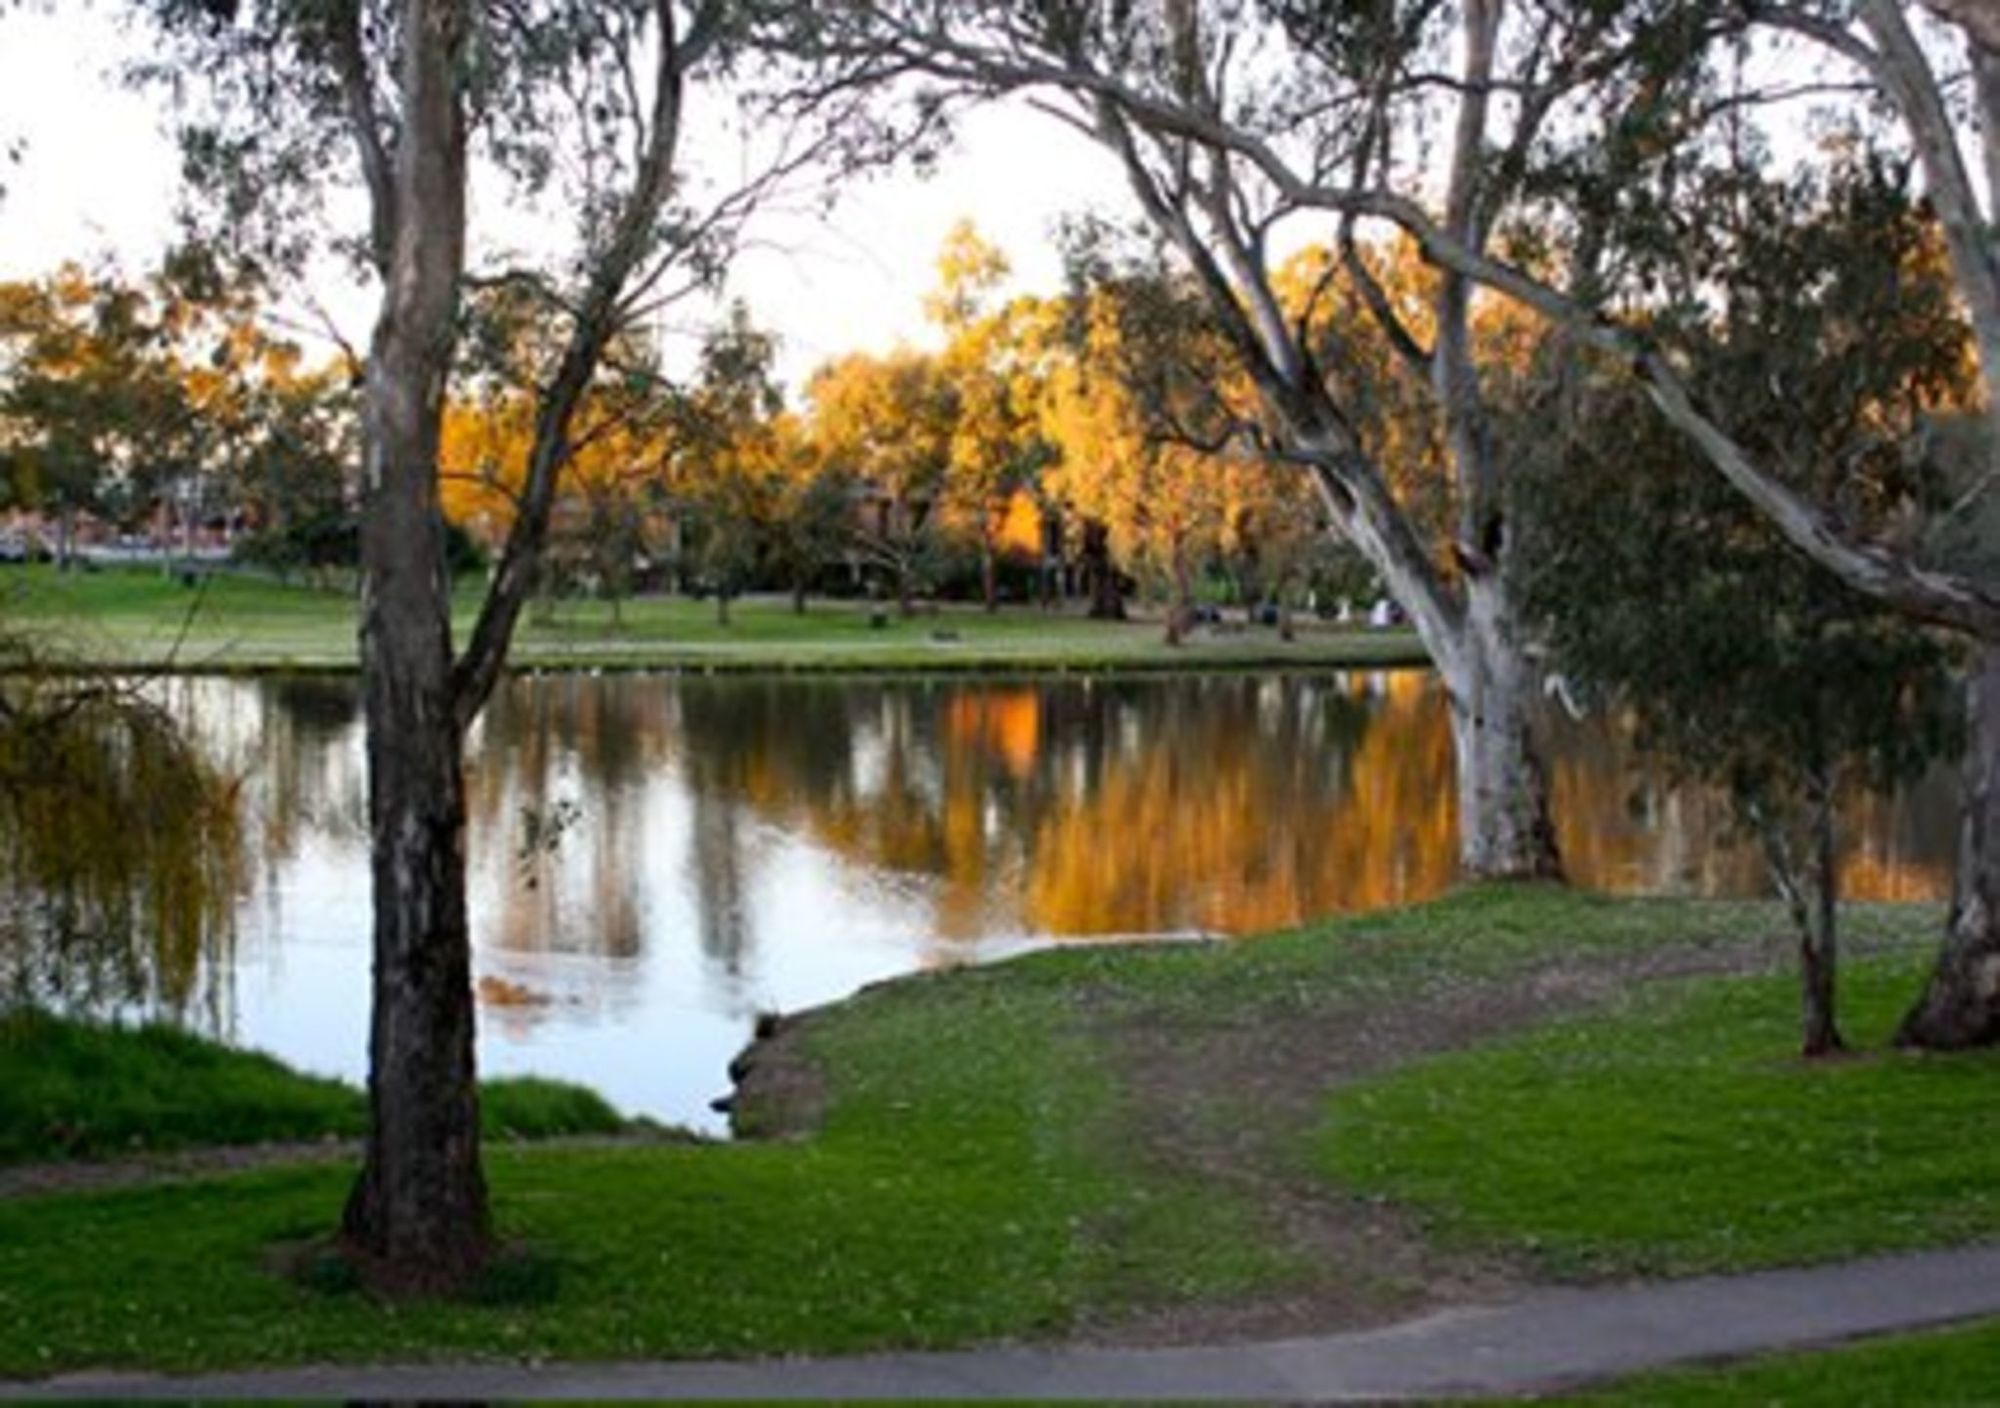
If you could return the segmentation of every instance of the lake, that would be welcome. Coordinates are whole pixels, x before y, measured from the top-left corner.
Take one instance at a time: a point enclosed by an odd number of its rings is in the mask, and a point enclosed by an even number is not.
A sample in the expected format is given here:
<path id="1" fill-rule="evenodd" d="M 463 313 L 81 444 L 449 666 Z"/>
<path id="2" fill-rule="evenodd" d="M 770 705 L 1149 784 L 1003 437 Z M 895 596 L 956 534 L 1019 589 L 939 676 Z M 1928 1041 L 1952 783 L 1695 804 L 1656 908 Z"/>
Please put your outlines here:
<path id="1" fill-rule="evenodd" d="M 1418 671 L 997 681 L 746 678 L 639 675 L 522 677 L 504 684 L 470 737 L 469 866 L 484 1073 L 541 1073 L 591 1084 L 625 1110 L 714 1132 L 724 1123 L 709 1108 L 758 1013 L 817 1005 L 889 975 L 998 957 L 1049 942 L 1247 932 L 1434 896 L 1453 881 L 1455 813 L 1448 718 L 1433 676 Z M 364 766 L 357 689 L 341 679 L 200 680 L 161 685 L 219 764 L 242 778 L 247 856 L 230 936 L 211 965 L 196 1019 L 307 1069 L 359 1079 L 365 1071 L 369 955 Z M 1557 720 L 1553 774 L 1564 854 L 1576 881 L 1615 891 L 1762 894 L 1763 874 L 1714 798 L 1650 782 L 1607 725 Z M 1844 881 L 1857 898 L 1942 897 L 1952 857 L 1952 788 L 1941 776 L 1892 799 L 1861 799 L 1851 808 Z"/>

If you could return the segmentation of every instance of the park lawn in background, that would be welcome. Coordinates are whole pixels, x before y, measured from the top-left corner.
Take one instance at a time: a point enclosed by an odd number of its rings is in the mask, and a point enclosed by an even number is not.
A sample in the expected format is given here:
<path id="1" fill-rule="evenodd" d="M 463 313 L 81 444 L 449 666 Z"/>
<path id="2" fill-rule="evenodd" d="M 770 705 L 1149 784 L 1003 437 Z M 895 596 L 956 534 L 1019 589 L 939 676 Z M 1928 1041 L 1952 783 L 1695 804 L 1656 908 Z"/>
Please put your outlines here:
<path id="1" fill-rule="evenodd" d="M 1617 1008 L 1484 1047 L 1427 1060 L 1337 1093 L 1319 1139 L 1322 1166 L 1340 1187 L 1418 1210 L 1434 1234 L 1454 1242 L 1524 1252 L 1555 1274 L 1678 1274 L 1733 1270 L 1952 1243 L 2000 1233 L 2000 1146 L 1979 1134 L 2000 1124 L 2000 1052 L 1928 1057 L 1884 1050 L 1888 1035 L 1920 983 L 1927 954 L 1918 952 L 1845 965 L 1841 1000 L 1845 1031 L 1863 1052 L 1812 1064 L 1798 1060 L 1796 979 L 1790 974 L 1694 982 L 1639 991 Z"/>
<path id="2" fill-rule="evenodd" d="M 211 1146 L 358 1137 L 366 1129 L 365 1100 L 358 1088 L 340 1081 L 300 1074 L 263 1053 L 235 1050 L 165 1026 L 112 1026 L 61 1019 L 34 1010 L 0 1014 L 0 1164 Z M 577 1086 L 529 1077 L 483 1083 L 481 1114 L 487 1133 L 495 1138 L 535 1138 L 619 1132 L 628 1125 L 598 1094 Z"/>
<path id="3" fill-rule="evenodd" d="M 0 1376 L 36 1376 L 89 1365 L 175 1370 L 293 1362 L 442 1357 L 575 1358 L 826 1353 L 1058 1336 L 1150 1308 L 1222 1305 L 1294 1292 L 1320 1274 L 1238 1186 L 1221 1187 L 1133 1133 L 1134 1089 L 1120 1033 L 1172 1031 L 1195 1043 L 1208 1024 L 1314 1022 L 1444 989 L 1470 991 L 1563 961 L 1608 961 L 1654 944 L 1754 954 L 1783 931 L 1776 908 L 1759 904 L 1610 900 L 1541 887 L 1504 887 L 1384 914 L 1318 922 L 1294 933 L 1228 943 L 1068 949 L 892 983 L 791 1025 L 786 1034 L 816 1074 L 825 1111 L 815 1133 L 731 1144 L 495 1148 L 488 1162 L 500 1232 L 516 1250 L 466 1300 L 382 1308 L 308 1250 L 334 1224 L 350 1175 L 332 1166 L 286 1168 L 171 1185 L 0 1201 Z M 1880 907 L 1855 916 L 1874 943 L 1916 953 L 1937 924 L 1931 907 Z M 1312 1139 L 1309 1124 L 1251 1155 L 1299 1163 Z M 1821 1238 L 1824 1255 L 1880 1240 L 1850 1220 Z M 1957 1177 L 1957 1151 L 1942 1150 L 1937 1166 Z M 1230 1092 L 1203 1088 L 1193 1094 L 1222 1105 Z"/>
<path id="4" fill-rule="evenodd" d="M 1284 644 L 1270 627 L 1197 632 L 1185 647 L 1165 647 L 1157 622 L 1115 623 L 1017 605 L 990 615 L 976 606 L 954 605 L 904 620 L 890 605 L 884 627 L 872 627 L 867 602 L 814 599 L 804 615 L 794 613 L 787 598 L 760 596 L 735 601 L 727 628 L 718 624 L 713 602 L 651 595 L 624 601 L 615 620 L 608 602 L 564 601 L 548 614 L 532 603 L 516 633 L 509 659 L 518 667 L 686 668 L 783 670 L 1154 669 L 1248 666 L 1381 666 L 1422 664 L 1426 660 L 1412 632 L 1343 630 L 1301 620 L 1296 643 Z M 154 569 L 116 568 L 60 574 L 48 566 L 0 566 L 0 590 L 13 623 L 52 632 L 68 654 L 94 664 L 213 672 L 356 668 L 356 605 L 350 594 L 231 573 L 211 573 L 193 588 Z M 482 588 L 466 581 L 455 595 L 455 626 L 463 640 L 477 612 Z"/>
<path id="5" fill-rule="evenodd" d="M 1912 1408 L 1983 1408 L 1994 1403 L 2000 1379 L 2000 1322 L 1989 1321 L 1961 1328 L 1867 1341 L 1827 1350 L 1762 1358 L 1727 1367 L 1649 1375 L 1563 1401 L 1586 1408 Z"/>

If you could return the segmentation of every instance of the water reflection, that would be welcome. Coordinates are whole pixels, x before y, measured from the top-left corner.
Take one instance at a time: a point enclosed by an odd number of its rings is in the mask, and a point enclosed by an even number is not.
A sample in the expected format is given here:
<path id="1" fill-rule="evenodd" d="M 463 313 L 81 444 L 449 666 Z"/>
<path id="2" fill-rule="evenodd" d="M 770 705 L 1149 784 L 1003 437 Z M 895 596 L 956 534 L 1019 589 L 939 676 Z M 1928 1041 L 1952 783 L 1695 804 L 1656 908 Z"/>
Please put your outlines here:
<path id="1" fill-rule="evenodd" d="M 468 754 L 469 862 L 487 1069 L 541 1071 L 589 1081 L 633 1109 L 713 1127 L 704 1105 L 756 1010 L 805 1006 L 898 971 L 985 956 L 1029 940 L 1087 935 L 1250 931 L 1435 895 L 1452 881 L 1455 823 L 1449 727 L 1441 694 L 1421 672 L 991 683 L 557 676 L 506 685 L 473 733 Z M 177 702 L 221 769 L 246 769 L 255 878 L 238 912 L 235 1036 L 319 1069 L 360 1074 L 367 984 L 365 781 L 355 693 L 341 681 L 188 682 Z M 1760 893 L 1763 880 L 1752 850 L 1728 844 L 1727 812 L 1713 797 L 1661 789 L 1636 770 L 1614 729 L 1563 724 L 1554 772 L 1564 851 L 1579 882 L 1609 889 Z M 1951 849 L 1949 781 L 1942 778 L 1900 797 L 1856 802 L 1845 880 L 1856 897 L 1934 898 L 1947 887 Z"/>

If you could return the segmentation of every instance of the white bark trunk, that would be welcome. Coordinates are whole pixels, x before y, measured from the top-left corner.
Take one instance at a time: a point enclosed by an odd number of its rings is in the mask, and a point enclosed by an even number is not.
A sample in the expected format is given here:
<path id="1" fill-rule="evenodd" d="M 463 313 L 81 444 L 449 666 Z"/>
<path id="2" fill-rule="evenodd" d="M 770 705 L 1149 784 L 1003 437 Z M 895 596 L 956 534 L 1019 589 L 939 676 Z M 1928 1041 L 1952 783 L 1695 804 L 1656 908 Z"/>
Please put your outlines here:
<path id="1" fill-rule="evenodd" d="M 1935 1049 L 1956 1049 L 2000 1042 L 2000 644 L 1983 646 L 1968 681 L 1968 735 L 1962 775 L 1959 848 L 1951 911 L 1944 943 L 1923 995 L 1905 1018 L 1896 1038 L 1899 1045 Z"/>
<path id="2" fill-rule="evenodd" d="M 1450 699 L 1459 799 L 1460 865 L 1468 879 L 1558 879 L 1562 873 L 1551 816 L 1547 778 L 1533 734 L 1534 674 L 1519 648 L 1511 603 L 1501 580 L 1484 576 L 1467 582 L 1468 613 L 1459 654 L 1463 667 L 1444 676 Z"/>

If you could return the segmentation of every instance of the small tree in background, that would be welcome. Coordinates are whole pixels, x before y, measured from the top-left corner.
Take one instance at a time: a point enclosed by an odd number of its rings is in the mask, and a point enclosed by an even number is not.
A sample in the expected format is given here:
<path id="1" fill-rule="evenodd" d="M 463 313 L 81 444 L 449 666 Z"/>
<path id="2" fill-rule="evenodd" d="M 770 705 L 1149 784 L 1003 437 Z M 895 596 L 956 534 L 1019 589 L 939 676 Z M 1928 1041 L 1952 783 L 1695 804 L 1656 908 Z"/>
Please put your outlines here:
<path id="1" fill-rule="evenodd" d="M 85 513 L 129 511 L 185 463 L 185 431 L 194 419 L 189 390 L 176 359 L 174 311 L 155 289 L 67 266 L 41 282 L 0 284 L 0 360 L 9 370 L 0 392 L 0 490 L 10 504 L 32 508 L 55 520 L 55 560 L 66 570 L 73 558 L 78 517 Z"/>
<path id="2" fill-rule="evenodd" d="M 776 423 L 783 407 L 783 392 L 772 376 L 776 348 L 772 338 L 752 325 L 744 308 L 739 304 L 704 341 L 698 370 L 689 388 L 667 396 L 658 431 L 665 445 L 665 480 L 692 534 L 687 556 L 698 577 L 716 598 L 719 625 L 729 625 L 729 602 L 746 588 L 757 566 L 779 494 L 783 465 Z"/>
<path id="3" fill-rule="evenodd" d="M 803 615 L 813 583 L 827 564 L 840 560 L 852 541 L 856 493 L 854 480 L 836 465 L 828 464 L 814 453 L 803 422 L 795 415 L 780 413 L 770 424 L 777 469 L 773 484 L 774 500 L 766 547 L 770 565 L 789 586 L 794 612 Z"/>

